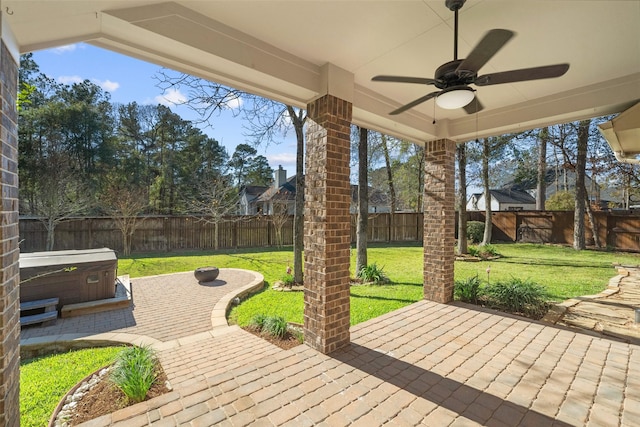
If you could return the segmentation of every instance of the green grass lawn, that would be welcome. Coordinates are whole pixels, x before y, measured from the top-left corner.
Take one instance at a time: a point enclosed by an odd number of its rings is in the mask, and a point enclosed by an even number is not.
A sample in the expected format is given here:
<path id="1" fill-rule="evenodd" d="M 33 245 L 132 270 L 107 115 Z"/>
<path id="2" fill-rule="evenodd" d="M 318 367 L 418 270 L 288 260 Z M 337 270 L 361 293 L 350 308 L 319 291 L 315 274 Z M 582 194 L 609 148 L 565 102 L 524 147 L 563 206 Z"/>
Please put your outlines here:
<path id="1" fill-rule="evenodd" d="M 616 272 L 611 263 L 640 264 L 640 255 L 636 254 L 594 251 L 575 251 L 571 248 L 547 245 L 523 244 L 494 244 L 503 257 L 492 261 L 455 263 L 455 279 L 460 280 L 477 275 L 483 280 L 487 280 L 486 269 L 490 267 L 489 281 L 506 280 L 512 278 L 529 279 L 546 287 L 552 299 L 559 301 L 572 297 L 596 293 L 604 289 Z M 376 263 L 382 267 L 393 283 L 382 286 L 352 286 L 351 291 L 351 325 L 359 323 L 422 299 L 422 282 L 423 248 L 417 244 L 402 245 L 370 245 L 368 253 L 369 263 Z M 287 266 L 293 264 L 293 253 L 291 247 L 282 249 L 259 249 L 228 251 L 217 253 L 201 253 L 142 256 L 120 259 L 118 273 L 135 277 L 191 270 L 201 266 L 213 265 L 223 268 L 244 268 L 262 273 L 269 285 L 283 276 Z M 280 315 L 293 322 L 301 323 L 303 319 L 303 296 L 301 292 L 275 292 L 268 287 L 232 310 L 231 320 L 245 326 L 255 314 Z M 352 274 L 355 269 L 355 251 L 352 251 Z"/>
<path id="2" fill-rule="evenodd" d="M 24 427 L 41 427 L 46 425 L 60 399 L 74 386 L 86 376 L 107 365 L 112 363 L 123 347 L 106 347 L 79 350 L 70 352 L 23 360 L 20 365 L 20 425 Z"/>

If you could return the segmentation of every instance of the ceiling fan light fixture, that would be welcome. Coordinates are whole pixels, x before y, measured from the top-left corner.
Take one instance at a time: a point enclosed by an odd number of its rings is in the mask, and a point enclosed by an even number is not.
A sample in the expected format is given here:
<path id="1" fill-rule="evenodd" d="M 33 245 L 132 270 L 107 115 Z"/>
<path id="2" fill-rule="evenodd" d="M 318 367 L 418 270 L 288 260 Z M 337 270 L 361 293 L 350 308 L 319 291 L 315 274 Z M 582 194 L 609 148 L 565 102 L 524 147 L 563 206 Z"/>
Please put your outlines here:
<path id="1" fill-rule="evenodd" d="M 475 95 L 473 89 L 465 86 L 457 86 L 445 89 L 437 96 L 435 103 L 441 108 L 446 109 L 454 109 L 461 108 L 469 104 L 474 99 Z"/>

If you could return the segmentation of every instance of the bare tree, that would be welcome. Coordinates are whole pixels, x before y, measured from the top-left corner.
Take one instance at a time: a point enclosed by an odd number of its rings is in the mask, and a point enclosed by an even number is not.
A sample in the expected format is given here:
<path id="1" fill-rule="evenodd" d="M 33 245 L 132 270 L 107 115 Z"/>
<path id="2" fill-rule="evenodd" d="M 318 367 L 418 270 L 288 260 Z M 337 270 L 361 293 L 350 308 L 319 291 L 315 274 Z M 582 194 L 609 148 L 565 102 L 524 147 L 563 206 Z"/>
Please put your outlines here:
<path id="1" fill-rule="evenodd" d="M 538 140 L 539 144 L 538 155 L 537 180 L 536 203 L 536 210 L 541 211 L 545 210 L 546 192 L 546 185 L 547 187 L 546 179 L 547 165 L 546 161 L 547 151 L 547 144 L 549 132 L 547 128 L 542 128 L 538 133 Z"/>
<path id="2" fill-rule="evenodd" d="M 366 267 L 368 262 L 367 257 L 367 252 L 368 206 L 368 131 L 366 128 L 358 127 L 359 134 L 358 153 L 358 211 L 357 222 L 356 245 L 357 249 L 356 264 L 356 275 L 358 275 L 362 268 Z"/>
<path id="3" fill-rule="evenodd" d="M 116 183 L 111 183 L 104 192 L 101 201 L 102 208 L 105 213 L 114 220 L 122 235 L 123 243 L 123 255 L 127 256 L 131 254 L 132 239 L 133 235 L 145 218 L 139 215 L 148 207 L 148 197 L 145 191 L 141 188 L 132 187 L 131 185 L 120 185 Z"/>
<path id="4" fill-rule="evenodd" d="M 65 156 L 54 153 L 50 153 L 47 167 L 43 167 L 42 173 L 37 177 L 35 186 L 38 202 L 35 206 L 35 211 L 47 231 L 46 250 L 50 251 L 54 249 L 55 241 L 55 229 L 57 225 L 73 217 L 86 212 L 91 205 L 91 200 L 85 184 L 78 179 L 77 174 L 72 171 Z"/>
<path id="5" fill-rule="evenodd" d="M 283 246 L 283 236 L 282 231 L 284 226 L 290 219 L 288 199 L 287 195 L 279 193 L 272 198 L 272 211 L 270 217 L 272 223 L 275 231 L 277 244 L 279 247 Z"/>
<path id="6" fill-rule="evenodd" d="M 483 156 L 482 154 L 482 180 L 484 189 L 485 207 L 485 224 L 482 245 L 486 245 L 491 243 L 492 233 L 492 213 L 491 204 L 492 198 L 490 189 L 489 172 L 489 159 L 491 152 L 491 144 L 489 138 L 484 138 L 482 141 Z"/>
<path id="7" fill-rule="evenodd" d="M 396 193 L 394 185 L 391 161 L 388 144 L 388 139 L 386 135 L 382 134 L 381 137 L 381 146 L 383 151 L 387 175 L 387 183 L 389 191 L 390 205 L 390 213 L 389 220 L 391 225 L 390 229 L 392 233 L 394 229 L 393 225 L 394 219 L 394 215 L 396 211 Z M 395 236 L 390 235 L 389 237 L 390 241 L 393 241 Z"/>
<path id="8" fill-rule="evenodd" d="M 588 135 L 588 127 L 589 121 L 586 121 L 586 130 L 584 126 L 585 122 L 583 120 L 578 127 L 577 149 L 576 164 L 575 168 L 576 176 L 576 194 L 574 220 L 574 240 L 573 245 L 574 249 L 579 250 L 585 249 L 585 225 L 584 221 L 586 201 L 589 197 L 586 195 L 585 178 L 586 162 Z"/>
<path id="9" fill-rule="evenodd" d="M 460 255 L 468 253 L 467 238 L 467 222 L 466 201 L 467 197 L 466 186 L 466 148 L 464 143 L 461 143 L 456 146 L 458 165 L 458 240 L 457 253 Z"/>
<path id="10" fill-rule="evenodd" d="M 593 213 L 590 198 L 585 184 L 586 176 L 587 155 L 590 136 L 591 120 L 583 120 L 583 121 L 555 126 L 556 134 L 552 142 L 561 152 L 563 159 L 563 164 L 565 188 L 568 188 L 567 170 L 575 171 L 574 233 L 573 249 L 580 250 L 585 249 L 586 245 L 585 230 L 586 230 L 585 215 L 588 216 L 594 239 L 594 244 L 598 247 L 602 246 L 599 236 L 598 226 Z"/>
<path id="11" fill-rule="evenodd" d="M 306 112 L 301 109 L 275 101 L 185 74 L 171 73 L 164 69 L 155 74 L 159 87 L 165 91 L 172 89 L 179 89 L 183 87 L 187 89 L 188 99 L 184 104 L 199 114 L 202 123 L 212 125 L 212 117 L 223 110 L 230 110 L 236 115 L 242 115 L 247 122 L 245 135 L 252 140 L 254 144 L 266 144 L 276 142 L 279 136 L 285 136 L 290 128 L 294 129 L 296 136 L 296 193 L 294 219 L 294 279 L 298 284 L 303 282 L 303 263 L 304 181 L 303 177 L 304 165 L 304 124 L 306 120 Z"/>
<path id="12" fill-rule="evenodd" d="M 190 210 L 194 213 L 202 215 L 198 220 L 214 225 L 214 247 L 217 251 L 219 247 L 219 230 L 220 224 L 227 221 L 231 221 L 230 216 L 236 214 L 239 200 L 239 195 L 237 191 L 231 184 L 231 178 L 227 176 L 220 176 L 201 183 L 199 197 L 191 201 L 190 206 Z M 234 215 L 233 220 L 239 220 L 242 218 Z"/>

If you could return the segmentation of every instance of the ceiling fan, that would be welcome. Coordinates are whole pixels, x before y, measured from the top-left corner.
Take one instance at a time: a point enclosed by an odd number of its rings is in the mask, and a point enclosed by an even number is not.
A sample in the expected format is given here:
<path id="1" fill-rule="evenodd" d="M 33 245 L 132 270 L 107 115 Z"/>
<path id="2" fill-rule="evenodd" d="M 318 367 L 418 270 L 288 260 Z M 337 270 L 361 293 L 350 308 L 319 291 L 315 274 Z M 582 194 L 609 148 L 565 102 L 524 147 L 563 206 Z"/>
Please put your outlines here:
<path id="1" fill-rule="evenodd" d="M 436 97 L 436 104 L 442 108 L 449 109 L 464 108 L 467 114 L 472 114 L 483 109 L 482 105 L 475 96 L 475 90 L 468 85 L 484 86 L 559 77 L 565 74 L 569 68 L 569 64 L 560 64 L 507 71 L 488 74 L 477 76 L 478 71 L 516 34 L 512 31 L 503 29 L 495 29 L 488 31 L 465 59 L 458 59 L 458 11 L 467 0 L 445 0 L 445 4 L 454 14 L 455 19 L 454 36 L 454 59 L 438 67 L 435 72 L 435 78 L 429 78 L 385 75 L 379 75 L 372 78 L 373 81 L 426 84 L 436 86 L 440 91 L 432 92 L 409 103 L 391 112 L 391 115 L 399 114 L 428 100 Z"/>

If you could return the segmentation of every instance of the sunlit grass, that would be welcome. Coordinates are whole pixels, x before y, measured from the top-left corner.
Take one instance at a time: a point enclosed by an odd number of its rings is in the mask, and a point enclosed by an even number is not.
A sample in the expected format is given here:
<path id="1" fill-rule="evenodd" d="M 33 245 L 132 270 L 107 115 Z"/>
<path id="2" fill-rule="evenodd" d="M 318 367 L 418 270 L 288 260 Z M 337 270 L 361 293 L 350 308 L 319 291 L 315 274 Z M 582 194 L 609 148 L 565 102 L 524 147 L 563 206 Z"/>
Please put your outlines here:
<path id="1" fill-rule="evenodd" d="M 486 282 L 512 279 L 531 280 L 545 286 L 551 298 L 558 301 L 578 296 L 596 293 L 604 289 L 610 278 L 617 274 L 611 263 L 640 264 L 640 255 L 636 254 L 595 251 L 576 251 L 568 247 L 528 244 L 494 244 L 502 258 L 490 261 L 455 263 L 455 279 L 460 280 L 475 276 Z M 368 264 L 376 263 L 393 282 L 387 285 L 364 285 L 351 287 L 351 325 L 356 324 L 404 306 L 423 298 L 423 247 L 417 243 L 397 245 L 370 245 L 368 252 Z M 291 246 L 283 249 L 257 249 L 189 254 L 140 257 L 119 260 L 119 274 L 129 274 L 134 277 L 193 270 L 198 267 L 209 265 L 225 268 L 242 268 L 257 271 L 264 275 L 266 283 L 270 285 L 284 275 L 287 267 L 293 265 L 293 254 Z M 303 294 L 299 292 L 276 292 L 269 287 L 245 301 L 231 311 L 231 320 L 241 325 L 247 325 L 253 316 L 258 313 L 273 316 L 280 315 L 290 322 L 303 323 Z M 351 276 L 355 277 L 355 249 L 351 255 Z"/>
<path id="2" fill-rule="evenodd" d="M 107 365 L 111 364 L 123 347 L 105 347 L 78 350 L 30 359 L 22 360 L 20 365 L 20 425 L 24 427 L 39 427 L 46 426 L 57 404 L 68 391 L 86 376 Z"/>

